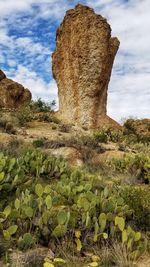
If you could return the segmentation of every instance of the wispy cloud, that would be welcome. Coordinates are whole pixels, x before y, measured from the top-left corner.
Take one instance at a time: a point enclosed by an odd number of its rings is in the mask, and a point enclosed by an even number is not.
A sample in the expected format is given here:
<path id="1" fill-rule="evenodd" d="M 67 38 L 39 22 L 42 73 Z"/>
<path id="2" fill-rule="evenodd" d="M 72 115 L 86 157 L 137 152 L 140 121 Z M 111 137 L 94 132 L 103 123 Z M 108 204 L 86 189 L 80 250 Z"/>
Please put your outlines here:
<path id="1" fill-rule="evenodd" d="M 21 65 L 18 65 L 16 70 L 14 71 L 9 71 L 6 73 L 10 76 L 9 77 L 14 79 L 20 83 L 26 88 L 32 88 L 32 93 L 34 98 L 42 97 L 41 98 L 46 101 L 56 99 L 57 102 L 57 88 L 56 84 L 54 80 L 52 80 L 48 83 L 38 76 L 36 72 L 32 71 L 29 71 L 29 69 Z"/>
<path id="2" fill-rule="evenodd" d="M 131 0 L 127 1 L 115 0 L 98 0 L 94 2 L 90 0 L 86 2 L 95 8 L 98 13 L 102 13 L 108 20 L 112 28 L 112 35 L 118 37 L 120 41 L 120 48 L 116 58 L 113 70 L 112 77 L 109 87 L 108 110 L 109 115 L 114 117 L 115 119 L 119 119 L 122 117 L 134 116 L 141 117 L 150 117 L 150 55 L 149 51 L 150 43 L 150 35 L 148 34 L 149 30 L 150 20 L 149 12 L 150 8 L 150 0 Z"/>
<path id="3" fill-rule="evenodd" d="M 0 65 L 6 72 L 9 76 L 28 87 L 32 92 L 34 97 L 38 96 L 48 100 L 57 97 L 57 90 L 56 83 L 52 80 L 51 65 L 51 54 L 55 47 L 55 35 L 56 29 L 63 18 L 66 10 L 78 3 L 78 1 L 60 0 L 0 0 Z M 120 48 L 116 58 L 113 70 L 112 77 L 109 87 L 108 102 L 108 114 L 119 121 L 121 117 L 135 116 L 142 117 L 150 117 L 150 55 L 149 51 L 150 43 L 149 27 L 150 23 L 150 15 L 149 17 L 150 4 L 150 0 L 94 0 L 81 0 L 80 2 L 88 5 L 92 7 L 99 13 L 106 17 L 111 25 L 112 29 L 112 35 L 118 37 L 121 42 Z"/>

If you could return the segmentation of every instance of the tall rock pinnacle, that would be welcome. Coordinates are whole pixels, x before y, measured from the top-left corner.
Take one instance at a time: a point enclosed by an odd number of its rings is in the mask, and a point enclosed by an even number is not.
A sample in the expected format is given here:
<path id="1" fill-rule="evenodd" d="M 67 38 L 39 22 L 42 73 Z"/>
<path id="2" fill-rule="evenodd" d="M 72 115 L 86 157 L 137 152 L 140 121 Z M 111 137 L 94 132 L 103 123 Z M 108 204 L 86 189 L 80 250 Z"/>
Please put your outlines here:
<path id="1" fill-rule="evenodd" d="M 52 63 L 53 75 L 56 80 L 58 86 L 59 102 L 59 115 L 62 120 L 71 123 L 75 123 L 86 126 L 89 128 L 98 128 L 101 124 L 102 119 L 109 118 L 106 116 L 107 96 L 108 86 L 115 56 L 119 47 L 119 42 L 117 38 L 111 38 L 111 29 L 105 18 L 95 13 L 93 9 L 79 4 L 73 9 L 67 11 L 64 19 L 57 31 L 56 42 L 56 49 L 52 56 Z"/>

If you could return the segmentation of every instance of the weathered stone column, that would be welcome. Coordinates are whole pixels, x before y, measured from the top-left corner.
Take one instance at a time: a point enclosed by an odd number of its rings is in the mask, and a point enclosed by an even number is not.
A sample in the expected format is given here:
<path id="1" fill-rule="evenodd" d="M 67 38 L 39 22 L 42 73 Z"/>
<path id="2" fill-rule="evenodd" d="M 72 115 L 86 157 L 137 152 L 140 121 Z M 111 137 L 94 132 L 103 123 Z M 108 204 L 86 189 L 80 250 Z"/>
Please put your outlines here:
<path id="1" fill-rule="evenodd" d="M 58 86 L 59 102 L 59 115 L 62 120 L 71 123 L 76 123 L 92 128 L 97 128 L 101 123 L 102 118 L 106 118 L 107 94 L 109 81 L 114 60 L 117 51 L 119 47 L 119 42 L 117 38 L 111 38 L 111 29 L 106 20 L 100 15 L 95 14 L 94 10 L 88 7 L 79 4 L 73 9 L 66 12 L 66 15 L 62 23 L 57 31 L 56 42 L 56 49 L 52 56 L 52 63 L 53 75 L 56 80 Z"/>

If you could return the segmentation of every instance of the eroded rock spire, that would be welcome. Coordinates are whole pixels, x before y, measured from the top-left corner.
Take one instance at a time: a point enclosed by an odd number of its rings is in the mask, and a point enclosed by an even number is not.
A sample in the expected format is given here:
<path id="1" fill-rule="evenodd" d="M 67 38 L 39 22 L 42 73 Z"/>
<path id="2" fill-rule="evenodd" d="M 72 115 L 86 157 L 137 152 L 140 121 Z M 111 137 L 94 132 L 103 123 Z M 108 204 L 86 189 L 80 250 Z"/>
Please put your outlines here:
<path id="1" fill-rule="evenodd" d="M 53 75 L 56 80 L 58 86 L 59 102 L 59 116 L 65 121 L 71 123 L 77 123 L 88 127 L 89 128 L 96 128 L 100 126 L 103 119 L 109 119 L 106 115 L 107 97 L 108 86 L 111 74 L 113 64 L 116 53 L 119 47 L 119 42 L 117 38 L 111 38 L 111 29 L 105 18 L 95 13 L 93 9 L 79 4 L 73 9 L 67 11 L 64 19 L 57 31 L 56 42 L 56 49 L 52 56 L 52 63 Z"/>

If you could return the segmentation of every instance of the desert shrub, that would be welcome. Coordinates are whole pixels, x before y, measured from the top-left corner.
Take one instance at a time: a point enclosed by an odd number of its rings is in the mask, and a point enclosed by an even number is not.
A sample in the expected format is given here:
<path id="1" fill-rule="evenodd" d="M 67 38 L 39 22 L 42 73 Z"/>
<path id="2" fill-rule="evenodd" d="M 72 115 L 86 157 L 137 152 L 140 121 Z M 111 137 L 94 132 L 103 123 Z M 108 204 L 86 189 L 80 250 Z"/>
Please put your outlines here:
<path id="1" fill-rule="evenodd" d="M 70 138 L 64 139 L 64 141 L 68 147 L 70 146 L 80 149 L 84 147 L 85 147 L 95 150 L 99 153 L 103 153 L 105 150 L 102 145 L 100 145 L 98 141 L 93 138 L 93 136 L 86 135 L 83 135 L 79 136 L 71 136 Z"/>
<path id="2" fill-rule="evenodd" d="M 78 172 L 74 172 L 71 177 L 71 181 L 68 185 L 68 178 L 63 178 L 56 184 L 51 187 L 46 187 L 41 184 L 36 184 L 33 186 L 31 191 L 27 189 L 20 195 L 18 190 L 17 193 L 17 198 L 14 203 L 14 208 L 20 211 L 20 219 L 24 221 L 25 218 L 28 219 L 34 218 L 35 215 L 35 211 L 33 214 L 33 203 L 37 210 L 37 214 L 45 211 L 46 206 L 47 208 L 47 212 L 45 215 L 49 216 L 54 220 L 51 226 L 54 230 L 53 229 L 52 235 L 59 237 L 64 235 L 68 228 L 64 228 L 66 220 L 69 228 L 73 226 L 79 227 L 78 223 L 80 222 L 79 217 L 84 215 L 81 227 L 81 231 L 84 231 L 84 223 L 86 223 L 87 217 L 87 213 L 89 210 L 89 216 L 93 222 L 93 213 L 90 212 L 90 205 L 92 204 L 96 209 L 100 207 L 96 200 L 100 199 L 100 194 L 96 198 L 91 190 L 92 186 L 92 180 L 85 188 L 83 185 L 87 179 L 82 173 Z M 114 191 L 109 193 L 109 189 L 105 189 L 105 193 L 101 198 L 102 203 L 106 201 L 110 193 L 109 201 L 112 205 L 111 208 L 105 205 L 100 208 L 102 213 L 100 213 L 99 224 L 100 222 L 102 234 L 105 228 L 109 227 L 109 219 L 106 227 L 106 222 L 107 220 L 105 212 L 113 211 L 116 207 L 116 200 L 118 204 L 124 215 L 131 214 L 132 212 L 126 208 L 124 210 L 123 203 L 123 199 L 118 198 L 118 194 Z M 61 200 L 61 204 L 67 205 L 72 203 L 74 205 L 73 211 L 78 214 L 74 215 L 71 220 L 71 211 L 69 212 L 64 209 L 56 211 L 57 217 L 52 217 L 52 202 L 54 206 L 59 204 Z M 47 225 L 47 217 L 43 217 L 44 221 L 42 219 L 40 215 L 39 221 L 39 225 L 42 231 L 44 225 Z M 98 238 L 98 234 L 96 230 L 94 237 L 96 239 Z M 38 198 L 43 198 L 42 202 L 38 203 Z M 52 200 L 56 193 L 57 198 L 58 199 Z M 93 198 L 92 203 L 88 196 L 89 195 Z M 89 230 L 92 226 L 89 219 Z M 113 220 L 113 214 L 111 214 L 111 220 Z M 101 188 L 100 192 L 103 192 L 103 189 Z M 32 223 L 34 226 L 34 219 L 33 219 Z M 13 209 L 13 204 L 12 206 L 12 212 L 14 212 Z M 97 217 L 96 224 L 98 223 L 98 219 Z M 55 189 L 55 194 L 52 193 Z M 11 208 L 9 208 L 10 213 L 11 212 Z M 15 218 L 13 218 L 13 219 L 15 223 Z M 48 212 L 50 209 L 51 213 Z M 70 219 L 70 224 L 68 224 Z M 49 228 L 49 233 L 51 232 Z M 29 238 L 31 239 L 31 235 Z"/>
<path id="3" fill-rule="evenodd" d="M 52 127 L 52 130 L 56 130 L 57 128 L 58 127 L 54 124 L 50 127 Z"/>
<path id="4" fill-rule="evenodd" d="M 94 133 L 94 137 L 96 141 L 103 143 L 107 143 L 108 141 L 108 135 L 105 130 L 100 130 L 102 131 L 98 131 Z"/>
<path id="5" fill-rule="evenodd" d="M 23 154 L 27 151 L 29 151 L 32 146 L 28 144 L 25 143 L 22 139 L 18 139 L 16 136 L 12 136 L 11 140 L 8 143 L 0 144 L 0 152 L 3 153 L 8 156 L 15 157 L 21 156 Z"/>
<path id="6" fill-rule="evenodd" d="M 53 109 L 55 105 L 55 103 L 53 100 L 51 103 L 47 103 L 45 102 L 40 99 L 36 100 L 38 101 L 32 101 L 30 105 L 28 106 L 26 106 L 20 107 L 16 113 L 17 117 L 19 121 L 20 126 L 24 126 L 33 119 L 38 119 L 36 120 L 50 122 L 59 123 L 59 120 L 55 117 L 53 113 Z"/>
<path id="7" fill-rule="evenodd" d="M 54 107 L 55 109 L 56 103 L 54 100 L 51 102 L 46 102 L 44 101 L 40 98 L 35 101 L 32 101 L 30 105 L 31 110 L 34 112 L 49 112 L 53 111 Z"/>
<path id="8" fill-rule="evenodd" d="M 140 142 L 133 144 L 132 144 L 131 148 L 134 152 L 135 151 L 139 153 L 142 153 L 146 155 L 150 155 L 150 144 L 149 143 L 145 143 Z"/>
<path id="9" fill-rule="evenodd" d="M 137 260 L 136 259 L 136 256 L 135 256 L 130 253 L 129 252 L 127 246 L 126 246 L 123 244 L 119 242 L 115 242 L 112 246 L 110 254 L 111 255 L 111 259 L 113 264 L 110 266 L 116 265 L 114 266 L 121 267 L 134 267 L 135 265 L 133 261 Z"/>
<path id="10" fill-rule="evenodd" d="M 32 142 L 34 143 L 32 143 L 35 148 L 42 147 L 44 147 L 45 143 L 45 139 L 43 138 L 39 138 L 41 139 L 37 139 Z"/>
<path id="11" fill-rule="evenodd" d="M 70 124 L 62 124 L 62 122 L 59 126 L 59 131 L 65 133 L 69 133 L 71 129 L 72 125 Z"/>
<path id="12" fill-rule="evenodd" d="M 121 130 L 117 130 L 116 128 L 116 130 L 111 128 L 107 128 L 109 129 L 106 129 L 106 131 L 108 138 L 109 141 L 117 143 L 118 142 L 123 142 L 125 140 L 125 136 L 123 135 L 123 131 Z"/>
<path id="13" fill-rule="evenodd" d="M 18 131 L 14 128 L 13 124 L 6 119 L 5 118 L 1 118 L 0 121 L 0 128 L 5 132 L 9 134 L 14 134 L 14 136 L 17 132 Z"/>
<path id="14" fill-rule="evenodd" d="M 118 146 L 118 150 L 121 151 L 128 152 L 129 149 L 125 143 L 119 143 Z"/>
<path id="15" fill-rule="evenodd" d="M 46 177 L 48 179 L 55 178 L 59 178 L 65 171 L 66 175 L 70 171 L 68 167 L 67 169 L 67 164 L 63 160 L 59 160 L 53 157 L 48 156 L 45 154 L 43 154 L 38 151 L 31 150 L 31 151 L 26 152 L 17 158 L 15 156 L 13 157 L 8 155 L 8 153 L 5 157 L 4 154 L 0 152 L 0 190 L 1 194 L 0 197 L 1 201 L 3 198 L 3 194 L 10 192 L 14 190 L 15 191 L 18 187 L 18 185 L 23 185 L 28 181 L 30 185 L 34 180 L 34 178 L 42 176 L 42 177 Z M 30 177 L 32 178 L 30 181 Z"/>
<path id="16" fill-rule="evenodd" d="M 38 114 L 37 119 L 42 122 L 45 121 L 43 122 L 48 122 L 58 124 L 60 123 L 59 119 L 56 118 L 53 112 L 50 112 L 48 113 L 45 112 L 41 114 Z"/>
<path id="17" fill-rule="evenodd" d="M 138 229 L 143 230 L 145 231 L 150 229 L 150 192 L 148 187 L 142 187 L 128 186 L 124 186 L 123 188 L 122 186 L 121 194 L 126 204 L 130 205 L 129 206 L 133 211 L 133 219 L 132 217 L 134 224 Z"/>
<path id="18" fill-rule="evenodd" d="M 28 122 L 32 121 L 33 117 L 33 113 L 32 115 L 31 110 L 29 106 L 24 106 L 22 107 L 21 107 L 17 110 L 16 115 L 18 119 L 20 127 L 21 126 L 26 126 Z"/>
<path id="19" fill-rule="evenodd" d="M 132 119 L 128 119 L 124 124 L 124 134 L 128 136 L 128 141 L 133 142 L 133 143 L 138 142 L 149 143 L 150 141 L 150 120 L 148 119 L 138 120 Z"/>
<path id="20" fill-rule="evenodd" d="M 128 134 L 135 134 L 136 132 L 136 130 L 134 124 L 133 125 L 134 120 L 133 119 L 129 119 L 124 123 L 123 127 L 124 126 L 127 133 Z"/>
<path id="21" fill-rule="evenodd" d="M 94 138 L 99 142 L 106 143 L 109 141 L 114 142 L 120 142 L 124 141 L 125 137 L 123 136 L 123 132 L 120 130 L 115 130 L 109 127 L 110 128 L 104 128 L 100 130 L 95 132 L 94 134 Z"/>
<path id="22" fill-rule="evenodd" d="M 133 176 L 138 180 L 142 182 L 149 183 L 150 177 L 150 157 L 141 153 L 142 154 L 137 154 L 125 155 L 124 157 L 120 158 L 114 158 L 110 160 L 107 160 L 107 166 L 110 167 L 111 171 L 115 174 L 116 172 L 120 173 L 129 174 L 129 173 Z"/>
<path id="23" fill-rule="evenodd" d="M 7 122 L 7 120 L 2 117 L 1 119 L 0 117 L 0 128 L 5 129 Z"/>
<path id="24" fill-rule="evenodd" d="M 80 151 L 84 149 L 89 151 L 90 149 L 92 154 L 92 150 L 94 150 L 98 153 L 102 153 L 105 152 L 105 148 L 96 141 L 93 137 L 89 136 L 72 136 L 68 138 L 63 138 L 56 140 L 49 140 L 45 142 L 45 148 L 51 148 L 53 149 L 61 147 L 73 147 L 79 149 Z"/>
<path id="25" fill-rule="evenodd" d="M 5 127 L 5 129 L 6 133 L 10 134 L 14 134 L 14 136 L 17 132 L 17 131 L 12 124 L 8 122 Z"/>
<path id="26" fill-rule="evenodd" d="M 86 135 L 82 135 L 82 136 L 76 138 L 76 143 L 80 145 L 90 147 L 94 149 L 98 148 L 99 145 L 98 144 L 97 140 L 96 140 L 91 136 Z"/>
<path id="27" fill-rule="evenodd" d="M 25 250 L 40 243 L 46 245 L 54 240 L 61 242 L 62 238 L 68 239 L 72 238 L 76 249 L 79 253 L 86 244 L 92 247 L 96 244 L 102 245 L 106 243 L 111 245 L 116 240 L 122 243 L 128 250 L 128 255 L 138 257 L 145 250 L 145 245 L 142 240 L 141 233 L 137 232 L 136 225 L 137 218 L 135 218 L 136 211 L 130 205 L 131 199 L 128 205 L 128 195 L 120 185 L 110 183 L 106 185 L 100 181 L 98 176 L 89 173 L 83 170 L 69 168 L 65 161 L 54 158 L 36 150 L 34 151 L 29 151 L 17 158 L 0 154 L 0 217 L 1 225 L 0 232 L 3 241 L 13 241 L 13 244 L 21 249 Z"/>

